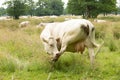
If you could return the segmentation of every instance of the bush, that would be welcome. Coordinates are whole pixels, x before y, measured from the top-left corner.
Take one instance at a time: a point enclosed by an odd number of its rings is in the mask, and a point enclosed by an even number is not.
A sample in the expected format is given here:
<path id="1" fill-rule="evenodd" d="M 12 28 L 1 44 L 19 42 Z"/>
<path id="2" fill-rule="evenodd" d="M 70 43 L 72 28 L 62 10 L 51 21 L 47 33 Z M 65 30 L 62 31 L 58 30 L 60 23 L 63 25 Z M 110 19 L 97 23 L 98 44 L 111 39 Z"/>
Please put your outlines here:
<path id="1" fill-rule="evenodd" d="M 96 31 L 95 36 L 97 38 L 102 38 L 102 40 L 105 36 L 105 33 L 100 31 Z"/>
<path id="2" fill-rule="evenodd" d="M 120 39 L 120 32 L 114 32 L 113 35 L 115 39 Z"/>
<path id="3" fill-rule="evenodd" d="M 16 67 L 14 66 L 16 66 L 14 62 L 10 60 L 5 59 L 1 59 L 3 60 L 0 60 L 0 71 L 6 72 L 5 71 L 11 72 L 15 72 Z"/>
<path id="4" fill-rule="evenodd" d="M 108 46 L 110 51 L 116 51 L 117 49 L 117 47 L 114 41 L 112 40 L 111 39 Z"/>

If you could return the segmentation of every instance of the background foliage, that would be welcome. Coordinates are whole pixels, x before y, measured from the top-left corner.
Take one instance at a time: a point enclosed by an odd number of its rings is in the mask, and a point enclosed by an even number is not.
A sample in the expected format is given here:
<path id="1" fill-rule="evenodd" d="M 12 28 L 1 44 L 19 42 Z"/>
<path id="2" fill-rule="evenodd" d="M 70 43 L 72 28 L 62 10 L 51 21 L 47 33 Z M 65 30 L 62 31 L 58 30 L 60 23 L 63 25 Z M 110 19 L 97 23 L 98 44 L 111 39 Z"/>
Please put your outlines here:
<path id="1" fill-rule="evenodd" d="M 11 1 L 7 1 L 3 4 L 7 5 L 7 10 L 6 8 L 8 15 L 13 16 L 14 19 L 19 19 L 19 16 L 24 15 L 28 15 L 32 16 L 35 15 L 39 16 L 50 15 L 61 15 L 63 12 L 63 2 L 60 0 L 37 0 L 39 1 L 35 3 L 33 0 L 9 0 Z"/>
<path id="2" fill-rule="evenodd" d="M 38 0 L 38 2 L 34 2 L 33 0 L 9 0 L 11 1 L 7 1 L 3 4 L 6 5 L 7 5 L 7 9 L 1 8 L 0 10 L 0 14 L 3 15 L 8 15 L 12 16 L 16 19 L 20 18 L 18 17 L 22 15 L 38 16 L 55 15 L 59 16 L 60 15 L 64 14 L 81 15 L 84 17 L 82 18 L 96 18 L 99 14 L 103 14 L 106 15 L 111 13 L 114 14 L 119 14 L 120 12 L 120 8 L 116 6 L 116 0 L 68 0 L 68 5 L 65 9 L 63 6 L 65 4 L 61 1 L 63 0 Z"/>
<path id="3" fill-rule="evenodd" d="M 69 0 L 68 5 L 67 9 L 68 7 L 68 12 L 72 14 L 81 15 L 83 15 L 84 18 L 95 18 L 99 15 L 98 14 L 102 13 L 106 14 L 111 12 L 115 12 L 117 10 L 116 7 L 116 0 Z"/>

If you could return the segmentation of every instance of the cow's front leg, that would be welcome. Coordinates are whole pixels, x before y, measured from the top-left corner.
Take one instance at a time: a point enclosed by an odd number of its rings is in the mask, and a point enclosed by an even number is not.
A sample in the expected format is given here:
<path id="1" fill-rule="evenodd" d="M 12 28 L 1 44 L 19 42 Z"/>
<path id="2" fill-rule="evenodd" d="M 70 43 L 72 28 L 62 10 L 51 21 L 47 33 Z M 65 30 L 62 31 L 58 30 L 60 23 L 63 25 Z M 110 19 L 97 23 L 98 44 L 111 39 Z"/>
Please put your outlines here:
<path id="1" fill-rule="evenodd" d="M 62 45 L 60 50 L 60 54 L 63 54 L 65 51 L 67 47 L 67 45 L 65 44 L 63 45 Z"/>
<path id="2" fill-rule="evenodd" d="M 67 45 L 63 44 L 65 45 L 62 45 L 59 53 L 55 53 L 53 56 L 53 60 L 52 58 L 53 61 L 57 61 L 59 58 L 65 51 L 67 47 Z"/>

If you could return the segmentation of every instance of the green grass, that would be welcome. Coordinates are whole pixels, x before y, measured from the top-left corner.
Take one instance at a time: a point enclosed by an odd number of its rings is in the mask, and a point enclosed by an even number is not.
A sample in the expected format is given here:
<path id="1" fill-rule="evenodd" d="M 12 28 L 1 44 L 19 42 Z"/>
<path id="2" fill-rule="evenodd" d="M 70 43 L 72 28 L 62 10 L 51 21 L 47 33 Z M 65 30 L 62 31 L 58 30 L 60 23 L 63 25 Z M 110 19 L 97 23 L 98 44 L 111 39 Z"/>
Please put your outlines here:
<path id="1" fill-rule="evenodd" d="M 105 43 L 97 57 L 96 56 L 95 62 L 94 69 L 91 69 L 90 62 L 87 49 L 86 50 L 82 56 L 80 53 L 69 53 L 67 52 L 60 57 L 60 58 L 54 65 L 49 62 L 50 60 L 50 56 L 46 54 L 40 39 L 39 40 L 39 36 L 43 28 L 36 28 L 36 25 L 44 21 L 40 19 L 24 19 L 16 20 L 4 21 L 0 21 L 0 80 L 47 80 L 49 76 L 49 80 L 120 80 L 120 44 L 120 33 L 119 35 L 120 29 L 120 21 L 119 21 L 115 21 L 116 18 L 119 20 L 120 18 L 118 17 L 112 17 L 113 18 L 105 17 L 98 17 L 101 19 L 106 19 L 109 21 L 105 23 L 97 23 L 93 22 L 96 28 L 96 36 L 97 42 L 101 42 L 101 38 Z M 31 24 L 29 27 L 24 28 L 20 29 L 18 26 L 19 23 L 25 20 L 29 20 Z M 65 16 L 61 17 L 59 17 L 55 19 L 46 18 L 45 17 L 44 22 L 61 21 L 59 22 L 64 21 Z M 73 18 L 78 18 L 74 16 Z"/>

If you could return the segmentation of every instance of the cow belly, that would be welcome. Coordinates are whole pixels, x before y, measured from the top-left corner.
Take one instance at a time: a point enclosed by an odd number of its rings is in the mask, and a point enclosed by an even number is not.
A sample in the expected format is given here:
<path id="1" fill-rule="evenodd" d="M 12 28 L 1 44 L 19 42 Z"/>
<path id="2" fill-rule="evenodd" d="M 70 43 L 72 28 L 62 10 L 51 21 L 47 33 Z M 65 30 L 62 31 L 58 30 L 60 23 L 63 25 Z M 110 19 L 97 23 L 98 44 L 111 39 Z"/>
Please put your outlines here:
<path id="1" fill-rule="evenodd" d="M 66 50 L 66 51 L 71 52 L 81 52 L 81 55 L 83 53 L 85 49 L 85 45 L 84 42 L 79 42 L 72 44 L 68 45 L 67 49 Z"/>

